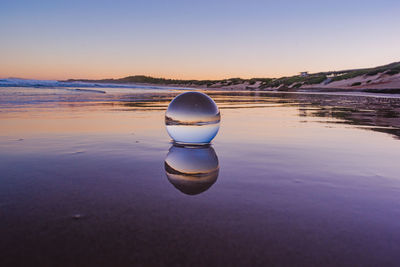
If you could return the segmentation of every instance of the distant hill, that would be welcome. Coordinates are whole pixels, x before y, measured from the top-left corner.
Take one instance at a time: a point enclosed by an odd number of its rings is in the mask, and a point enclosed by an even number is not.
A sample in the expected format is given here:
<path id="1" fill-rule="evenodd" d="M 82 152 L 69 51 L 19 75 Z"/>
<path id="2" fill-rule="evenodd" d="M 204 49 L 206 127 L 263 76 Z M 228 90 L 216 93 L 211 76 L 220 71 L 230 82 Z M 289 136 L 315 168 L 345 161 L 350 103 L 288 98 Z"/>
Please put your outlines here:
<path id="1" fill-rule="evenodd" d="M 299 75 L 277 78 L 254 78 L 248 79 L 234 78 L 219 80 L 186 80 L 157 78 L 141 75 L 130 76 L 118 79 L 104 79 L 99 80 L 71 79 L 66 82 L 85 82 L 106 83 L 127 84 L 131 83 L 164 85 L 190 87 L 212 88 L 233 89 L 268 90 L 313 89 L 317 88 L 358 89 L 400 89 L 400 61 L 389 64 L 372 68 L 355 69 L 336 71 L 321 72 L 308 74 Z"/>

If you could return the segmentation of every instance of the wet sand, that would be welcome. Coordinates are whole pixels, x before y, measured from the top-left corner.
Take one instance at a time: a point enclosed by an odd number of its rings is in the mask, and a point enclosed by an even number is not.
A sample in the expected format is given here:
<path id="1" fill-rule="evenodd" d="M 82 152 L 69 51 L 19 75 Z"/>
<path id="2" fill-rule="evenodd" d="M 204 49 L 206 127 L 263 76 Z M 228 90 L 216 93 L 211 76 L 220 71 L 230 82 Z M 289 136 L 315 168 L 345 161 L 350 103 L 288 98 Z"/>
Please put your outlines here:
<path id="1" fill-rule="evenodd" d="M 208 92 L 221 109 L 221 129 L 211 146 L 201 151 L 173 146 L 164 126 L 164 112 L 170 100 L 179 92 L 174 90 L 136 91 L 118 91 L 103 89 L 106 93 L 78 91 L 61 92 L 56 90 L 24 88 L 2 94 L 0 102 L 0 236 L 0 266 L 160 266 L 171 265 L 194 266 L 263 266 L 267 265 L 300 266 L 318 265 L 325 266 L 396 266 L 400 261 L 400 186 L 398 161 L 400 154 L 400 99 L 393 96 L 370 97 L 354 95 L 298 94 L 247 92 Z"/>

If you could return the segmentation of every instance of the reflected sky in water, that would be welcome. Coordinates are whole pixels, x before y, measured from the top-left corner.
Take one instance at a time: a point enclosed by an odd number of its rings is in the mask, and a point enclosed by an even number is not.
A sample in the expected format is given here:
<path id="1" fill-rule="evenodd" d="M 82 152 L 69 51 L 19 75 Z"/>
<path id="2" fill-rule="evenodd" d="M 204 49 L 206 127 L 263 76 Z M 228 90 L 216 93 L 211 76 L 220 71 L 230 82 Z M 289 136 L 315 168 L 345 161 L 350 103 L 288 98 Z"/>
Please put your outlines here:
<path id="1" fill-rule="evenodd" d="M 214 150 L 211 146 L 181 146 L 173 145 L 169 150 L 168 154 L 165 160 L 165 170 L 169 181 L 180 191 L 188 195 L 197 195 L 209 189 L 217 180 L 219 171 L 219 167 L 218 158 Z"/>
<path id="2" fill-rule="evenodd" d="M 400 99 L 394 96 L 378 96 L 275 93 L 255 92 L 208 92 L 218 105 L 223 118 L 219 132 L 210 147 L 199 149 L 171 146 L 171 139 L 165 131 L 165 111 L 170 101 L 182 91 L 168 90 L 160 92 L 120 91 L 105 88 L 106 93 L 77 91 L 64 93 L 55 89 L 7 88 L 7 93 L 0 88 L 0 204 L 1 266 L 35 265 L 39 266 L 136 265 L 181 265 L 186 266 L 235 265 L 239 266 L 294 265 L 353 265 L 395 266 L 400 261 L 398 245 L 400 241 L 400 166 L 398 162 L 400 155 Z"/>

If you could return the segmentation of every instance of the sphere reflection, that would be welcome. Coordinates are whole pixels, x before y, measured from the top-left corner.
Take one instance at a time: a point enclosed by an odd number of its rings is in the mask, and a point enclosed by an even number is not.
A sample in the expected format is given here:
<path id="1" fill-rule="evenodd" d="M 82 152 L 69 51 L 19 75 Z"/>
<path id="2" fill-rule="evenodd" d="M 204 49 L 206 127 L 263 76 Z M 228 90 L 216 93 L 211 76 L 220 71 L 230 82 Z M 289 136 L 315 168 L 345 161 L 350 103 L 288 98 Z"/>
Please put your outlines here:
<path id="1" fill-rule="evenodd" d="M 169 105 L 165 115 L 165 120 L 167 131 L 171 138 L 176 142 L 182 144 L 208 144 L 215 137 L 218 132 L 220 123 L 220 113 L 218 108 L 214 101 L 207 95 L 199 92 L 185 92 L 174 98 Z"/>
<path id="2" fill-rule="evenodd" d="M 214 150 L 211 146 L 192 147 L 172 145 L 165 160 L 165 168 L 168 179 L 177 189 L 186 194 L 191 195 L 199 194 L 207 190 L 214 184 L 217 179 L 219 171 L 219 165 L 217 156 Z"/>

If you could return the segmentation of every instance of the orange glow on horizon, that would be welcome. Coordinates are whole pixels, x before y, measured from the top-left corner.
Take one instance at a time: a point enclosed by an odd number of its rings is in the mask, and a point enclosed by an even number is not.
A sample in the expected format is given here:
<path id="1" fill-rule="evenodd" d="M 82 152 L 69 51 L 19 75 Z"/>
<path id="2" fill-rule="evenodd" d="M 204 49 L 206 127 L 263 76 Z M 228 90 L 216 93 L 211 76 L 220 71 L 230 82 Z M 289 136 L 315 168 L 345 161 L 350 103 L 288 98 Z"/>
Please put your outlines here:
<path id="1" fill-rule="evenodd" d="M 233 78 L 242 78 L 246 79 L 251 78 L 276 78 L 284 76 L 290 76 L 295 75 L 299 72 L 294 72 L 280 73 L 276 72 L 254 73 L 224 73 L 220 74 L 216 73 L 198 72 L 198 73 L 170 72 L 132 71 L 133 72 L 94 71 L 80 72 L 67 70 L 63 71 L 60 69 L 52 69 L 46 70 L 41 68 L 37 68 L 33 71 L 21 71 L 21 67 L 16 70 L 11 70 L 5 71 L 0 69 L 0 78 L 4 79 L 7 78 L 35 79 L 42 80 L 57 80 L 80 79 L 87 79 L 91 80 L 104 79 L 117 79 L 129 76 L 142 75 L 158 78 L 172 79 L 191 80 L 217 80 Z"/>
<path id="2" fill-rule="evenodd" d="M 17 59 L 11 56 L 3 58 L 0 67 L 0 78 L 17 78 L 51 80 L 84 79 L 116 79 L 136 75 L 144 75 L 158 78 L 196 80 L 215 80 L 233 78 L 276 78 L 296 75 L 302 71 L 315 72 L 339 70 L 374 67 L 391 63 L 400 59 L 393 55 L 381 56 L 377 54 L 373 58 L 355 57 L 351 60 L 346 62 L 334 55 L 323 58 L 313 58 L 309 60 L 303 60 L 287 57 L 281 59 L 279 55 L 267 61 L 266 56 L 258 58 L 248 58 L 244 56 L 235 58 L 223 58 L 216 60 L 209 58 L 196 57 L 186 60 L 183 55 L 175 60 L 154 57 L 146 59 L 142 58 L 113 58 L 108 55 L 98 55 L 95 60 L 78 56 L 71 58 L 64 56 L 54 57 L 50 55 L 42 60 L 39 56 L 28 57 L 24 58 L 21 54 Z"/>

